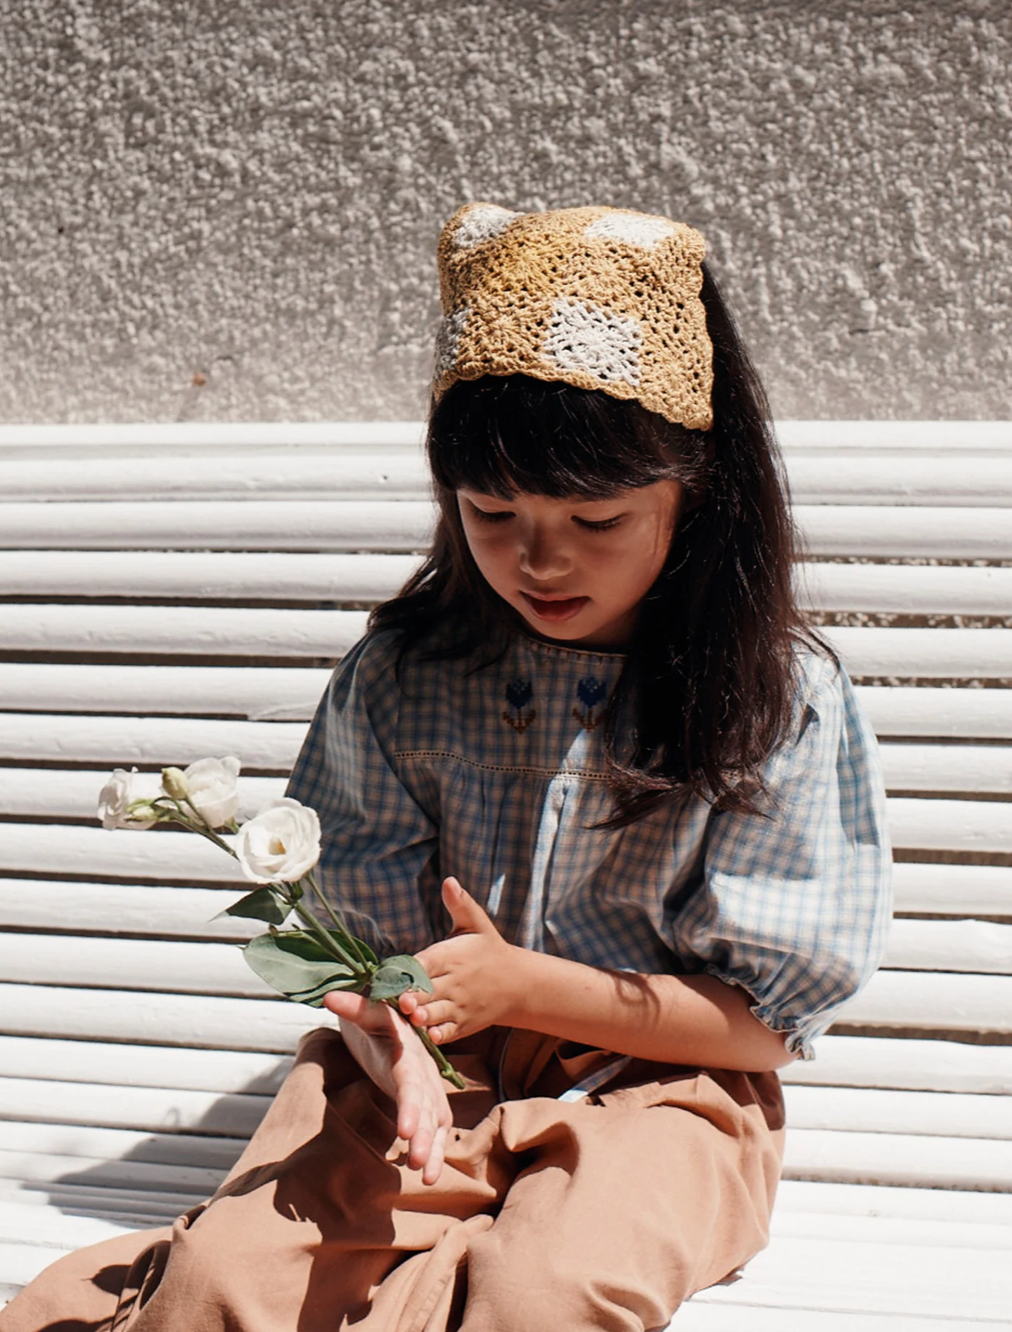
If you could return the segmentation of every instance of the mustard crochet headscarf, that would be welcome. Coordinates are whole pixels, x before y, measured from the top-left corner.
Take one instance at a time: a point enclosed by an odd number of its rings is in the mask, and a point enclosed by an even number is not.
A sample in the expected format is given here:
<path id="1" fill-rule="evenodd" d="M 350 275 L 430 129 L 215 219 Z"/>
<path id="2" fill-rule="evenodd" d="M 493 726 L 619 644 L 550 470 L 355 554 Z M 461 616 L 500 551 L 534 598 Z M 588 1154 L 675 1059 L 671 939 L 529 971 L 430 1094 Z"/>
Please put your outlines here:
<path id="1" fill-rule="evenodd" d="M 621 399 L 633 399 L 672 422 L 703 430 L 711 427 L 712 349 L 700 293 L 705 242 L 695 229 L 662 217 L 607 207 L 584 207 L 540 213 L 518 213 L 490 203 L 471 203 L 457 211 L 442 231 L 437 253 L 444 318 L 438 341 L 434 392 L 438 399 L 455 380 L 516 373 L 602 391 Z"/>

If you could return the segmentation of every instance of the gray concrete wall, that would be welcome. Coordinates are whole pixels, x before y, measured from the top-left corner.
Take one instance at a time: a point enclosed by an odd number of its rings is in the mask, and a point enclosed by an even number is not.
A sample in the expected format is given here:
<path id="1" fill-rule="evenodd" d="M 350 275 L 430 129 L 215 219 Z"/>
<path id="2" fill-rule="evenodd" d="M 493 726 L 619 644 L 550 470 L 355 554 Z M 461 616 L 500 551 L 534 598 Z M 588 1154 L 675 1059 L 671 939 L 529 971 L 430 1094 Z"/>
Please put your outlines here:
<path id="1" fill-rule="evenodd" d="M 782 417 L 1010 417 L 1010 262 L 1012 7 L 1004 0 L 922 3 L 912 0 L 726 0 L 485 0 L 4 0 L 0 110 L 2 324 L 0 421 L 413 417 L 423 409 L 437 305 L 432 253 L 441 222 L 460 202 L 481 197 L 522 209 L 604 202 L 674 215 L 702 229 Z"/>

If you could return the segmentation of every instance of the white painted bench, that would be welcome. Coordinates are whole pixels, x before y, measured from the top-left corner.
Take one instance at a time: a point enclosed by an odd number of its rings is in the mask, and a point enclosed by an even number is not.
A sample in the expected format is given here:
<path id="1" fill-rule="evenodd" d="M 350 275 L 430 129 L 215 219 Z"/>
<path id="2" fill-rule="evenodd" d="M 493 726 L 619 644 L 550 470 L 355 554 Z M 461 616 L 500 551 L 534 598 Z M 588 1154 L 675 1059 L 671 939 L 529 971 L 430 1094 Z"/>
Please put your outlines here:
<path id="1" fill-rule="evenodd" d="M 232 752 L 242 757 L 250 805 L 280 791 L 332 662 L 361 634 L 368 605 L 397 589 L 425 541 L 431 518 L 414 424 L 0 428 L 0 1041 L 0 1291 L 7 1296 L 59 1253 L 125 1228 L 162 1222 L 210 1191 L 235 1157 L 283 1076 L 298 1034 L 319 1015 L 269 998 L 231 945 L 242 923 L 211 919 L 236 886 L 229 861 L 194 838 L 169 832 L 105 834 L 93 821 L 96 792 L 113 764 L 149 768 Z M 791 1132 L 773 1242 L 739 1281 L 699 1294 L 675 1318 L 677 1328 L 954 1332 L 976 1326 L 1012 1326 L 1012 534 L 1012 426 L 994 423 L 783 423 L 796 514 L 810 551 L 801 576 L 882 737 L 896 855 L 897 919 L 886 966 L 821 1044 L 818 1061 L 786 1070 Z"/>

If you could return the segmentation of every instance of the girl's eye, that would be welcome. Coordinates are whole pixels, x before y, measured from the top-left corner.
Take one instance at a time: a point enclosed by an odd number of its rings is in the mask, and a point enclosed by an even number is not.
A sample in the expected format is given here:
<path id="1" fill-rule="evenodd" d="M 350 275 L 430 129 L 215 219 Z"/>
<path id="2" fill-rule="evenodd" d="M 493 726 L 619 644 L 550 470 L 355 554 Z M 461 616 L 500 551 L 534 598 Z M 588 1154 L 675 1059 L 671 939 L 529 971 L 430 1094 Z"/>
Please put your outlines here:
<path id="1" fill-rule="evenodd" d="M 486 511 L 479 508 L 472 503 L 471 508 L 472 512 L 477 519 L 482 522 L 495 523 L 501 523 L 515 516 L 512 511 Z"/>
<path id="2" fill-rule="evenodd" d="M 587 519 L 575 518 L 575 521 L 581 526 L 589 530 L 596 531 L 604 531 L 614 527 L 621 521 L 620 515 L 607 519 L 595 521 Z"/>

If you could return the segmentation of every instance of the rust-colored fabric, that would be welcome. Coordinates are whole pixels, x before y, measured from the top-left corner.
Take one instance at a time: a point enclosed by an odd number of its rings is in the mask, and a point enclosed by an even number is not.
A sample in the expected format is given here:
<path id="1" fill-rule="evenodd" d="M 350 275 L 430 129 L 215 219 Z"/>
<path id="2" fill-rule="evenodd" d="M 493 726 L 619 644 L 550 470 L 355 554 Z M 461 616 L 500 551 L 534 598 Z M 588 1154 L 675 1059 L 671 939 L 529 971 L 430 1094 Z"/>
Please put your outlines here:
<path id="1" fill-rule="evenodd" d="M 582 1101 L 553 1099 L 594 1063 L 595 1053 L 522 1032 L 505 1047 L 501 1032 L 487 1033 L 452 1050 L 467 1087 L 451 1093 L 455 1122 L 442 1177 L 429 1188 L 405 1164 L 390 1102 L 363 1076 L 336 1032 L 321 1029 L 304 1038 L 296 1064 L 250 1144 L 214 1198 L 167 1228 L 121 1237 L 71 1255 L 50 1267 L 0 1314 L 1 1332 L 456 1332 L 544 1332 L 662 1328 L 683 1298 L 730 1273 L 765 1244 L 782 1151 L 782 1103 L 776 1076 L 681 1069 L 633 1060 L 611 1084 Z M 500 1077 L 509 1097 L 497 1100 Z"/>

